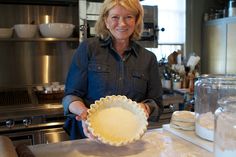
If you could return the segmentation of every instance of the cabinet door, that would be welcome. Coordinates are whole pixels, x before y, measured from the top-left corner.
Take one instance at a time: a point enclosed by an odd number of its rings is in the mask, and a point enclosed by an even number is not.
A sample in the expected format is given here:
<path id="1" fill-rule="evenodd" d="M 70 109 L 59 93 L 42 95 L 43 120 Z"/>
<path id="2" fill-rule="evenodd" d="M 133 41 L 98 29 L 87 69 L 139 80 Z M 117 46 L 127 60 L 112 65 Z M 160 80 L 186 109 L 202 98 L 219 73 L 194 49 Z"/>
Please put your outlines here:
<path id="1" fill-rule="evenodd" d="M 202 57 L 203 57 L 202 60 L 203 73 L 220 74 L 225 74 L 226 64 L 226 24 L 222 23 L 217 23 L 219 24 L 213 24 L 205 25 L 204 30 L 204 41 L 203 46 L 204 44 L 204 49 Z"/>
<path id="2" fill-rule="evenodd" d="M 236 68 L 235 64 L 236 60 L 236 41 L 235 43 L 236 39 L 236 23 L 229 23 L 227 27 L 228 30 L 227 35 L 227 73 L 230 74 L 235 74 L 236 72 Z"/>

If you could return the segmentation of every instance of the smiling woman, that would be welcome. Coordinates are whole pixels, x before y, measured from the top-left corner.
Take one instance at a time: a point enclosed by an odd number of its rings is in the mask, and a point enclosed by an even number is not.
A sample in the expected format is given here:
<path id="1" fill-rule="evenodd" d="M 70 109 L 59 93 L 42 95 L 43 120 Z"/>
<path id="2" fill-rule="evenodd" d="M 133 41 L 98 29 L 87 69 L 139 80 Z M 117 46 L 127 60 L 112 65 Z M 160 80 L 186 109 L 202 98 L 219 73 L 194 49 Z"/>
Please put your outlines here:
<path id="1" fill-rule="evenodd" d="M 87 118 L 87 112 L 89 109 L 91 104 L 103 97 L 111 95 L 120 95 L 125 96 L 133 101 L 137 102 L 138 106 L 142 109 L 147 117 L 151 116 L 153 121 L 157 121 L 163 110 L 162 101 L 162 90 L 158 67 L 158 63 L 154 54 L 137 44 L 136 40 L 140 39 L 143 26 L 143 8 L 139 1 L 140 0 L 105 0 L 101 8 L 101 12 L 95 26 L 96 37 L 85 39 L 80 45 L 75 54 L 70 67 L 66 83 L 65 96 L 63 100 L 64 109 L 65 113 L 68 117 L 65 127 L 70 134 L 71 139 L 83 138 L 88 137 L 94 139 L 93 135 L 89 131 L 85 122 Z M 100 121 L 104 121 L 110 118 L 106 116 Z M 120 112 L 115 114 L 123 115 Z M 122 130 L 125 128 L 119 128 Z"/>
<path id="2" fill-rule="evenodd" d="M 129 38 L 133 33 L 135 28 L 136 20 L 135 16 L 137 16 L 131 12 L 127 10 L 123 7 L 119 5 L 117 5 L 112 9 L 110 10 L 105 20 L 106 27 L 114 37 L 117 42 L 117 43 L 122 40 L 123 40 L 123 43 L 125 39 L 128 42 L 126 42 L 128 45 Z M 124 50 L 120 49 L 120 46 L 122 45 L 114 45 L 120 55 L 123 55 Z M 124 46 L 127 47 L 127 45 Z"/>

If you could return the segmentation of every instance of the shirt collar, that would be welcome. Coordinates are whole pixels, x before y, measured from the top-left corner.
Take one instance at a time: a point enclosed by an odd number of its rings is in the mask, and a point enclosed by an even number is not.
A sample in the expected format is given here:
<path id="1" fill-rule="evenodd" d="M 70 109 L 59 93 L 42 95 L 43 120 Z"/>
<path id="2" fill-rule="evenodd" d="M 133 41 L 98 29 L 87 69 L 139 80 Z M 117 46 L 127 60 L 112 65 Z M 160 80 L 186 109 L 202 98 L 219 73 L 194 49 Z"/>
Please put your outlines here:
<path id="1" fill-rule="evenodd" d="M 136 41 L 131 40 L 130 45 L 130 47 L 126 50 L 131 52 L 136 56 L 138 56 L 138 48 L 136 43 L 134 42 Z M 101 39 L 100 37 L 99 41 L 100 39 L 100 45 L 103 47 L 110 46 L 112 43 L 112 39 L 113 38 L 109 37 L 105 39 Z"/>

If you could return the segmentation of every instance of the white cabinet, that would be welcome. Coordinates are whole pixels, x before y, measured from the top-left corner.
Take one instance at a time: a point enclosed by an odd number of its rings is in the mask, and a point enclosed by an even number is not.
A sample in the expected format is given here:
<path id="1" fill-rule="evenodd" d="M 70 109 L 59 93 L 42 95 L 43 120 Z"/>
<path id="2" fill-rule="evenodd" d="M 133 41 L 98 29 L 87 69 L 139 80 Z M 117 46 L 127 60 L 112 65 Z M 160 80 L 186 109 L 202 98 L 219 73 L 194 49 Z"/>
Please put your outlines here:
<path id="1" fill-rule="evenodd" d="M 233 22 L 228 24 L 227 27 L 228 32 L 227 33 L 227 60 L 226 69 L 226 73 L 236 73 L 236 20 Z"/>
<path id="2" fill-rule="evenodd" d="M 235 60 L 236 62 L 236 56 L 235 52 L 236 48 L 236 17 L 231 17 L 229 18 L 219 19 L 206 22 L 203 27 L 203 41 L 202 64 L 202 73 L 221 74 L 229 74 L 236 73 Z"/>

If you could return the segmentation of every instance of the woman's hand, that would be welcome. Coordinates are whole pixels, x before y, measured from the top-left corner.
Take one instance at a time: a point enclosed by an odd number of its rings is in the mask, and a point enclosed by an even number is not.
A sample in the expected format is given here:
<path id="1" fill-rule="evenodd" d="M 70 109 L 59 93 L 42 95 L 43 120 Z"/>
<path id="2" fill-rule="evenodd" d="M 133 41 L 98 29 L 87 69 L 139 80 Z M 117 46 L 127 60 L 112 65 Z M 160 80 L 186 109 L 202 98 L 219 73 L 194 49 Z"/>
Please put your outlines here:
<path id="1" fill-rule="evenodd" d="M 147 118 L 149 118 L 150 110 L 149 106 L 144 103 L 138 103 L 142 109 L 143 109 L 145 113 Z"/>
<path id="2" fill-rule="evenodd" d="M 74 113 L 76 115 L 75 119 L 76 117 L 76 120 L 80 121 L 81 119 L 82 123 L 83 131 L 86 137 L 87 137 L 92 140 L 95 140 L 95 137 L 89 132 L 88 127 L 85 121 L 87 120 L 87 115 L 88 115 L 87 111 L 88 109 L 84 104 L 83 102 L 79 101 L 75 101 L 71 103 L 69 107 L 70 112 Z"/>
<path id="3" fill-rule="evenodd" d="M 71 112 L 76 115 L 75 119 L 76 117 L 76 120 L 80 121 L 78 120 L 84 120 L 84 122 L 87 118 L 87 111 L 88 109 L 83 102 L 79 101 L 75 101 L 71 103 L 69 107 L 70 112 Z"/>
<path id="4" fill-rule="evenodd" d="M 87 137 L 91 140 L 96 140 L 94 136 L 89 132 L 88 127 L 88 126 L 84 120 L 82 120 L 82 123 L 83 131 L 86 137 Z"/>

